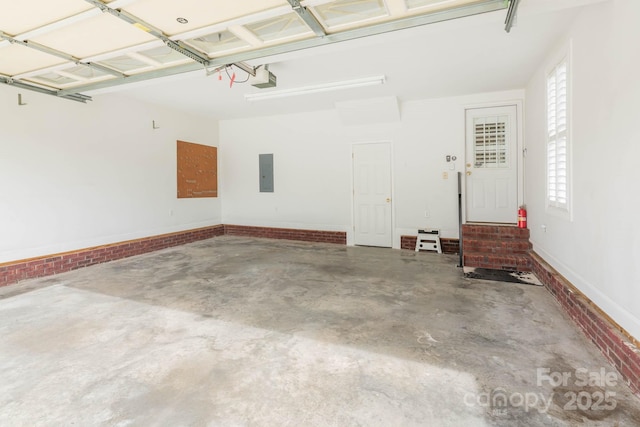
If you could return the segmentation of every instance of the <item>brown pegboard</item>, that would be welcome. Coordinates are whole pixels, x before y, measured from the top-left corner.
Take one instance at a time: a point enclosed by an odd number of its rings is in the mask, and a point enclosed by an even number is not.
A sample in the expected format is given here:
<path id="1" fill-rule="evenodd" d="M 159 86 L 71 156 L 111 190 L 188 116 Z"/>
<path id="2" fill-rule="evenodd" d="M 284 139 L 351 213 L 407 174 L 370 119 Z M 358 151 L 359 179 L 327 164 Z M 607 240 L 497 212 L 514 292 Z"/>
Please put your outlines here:
<path id="1" fill-rule="evenodd" d="M 177 198 L 194 198 L 217 197 L 217 147 L 209 146 L 181 141 L 177 141 Z"/>

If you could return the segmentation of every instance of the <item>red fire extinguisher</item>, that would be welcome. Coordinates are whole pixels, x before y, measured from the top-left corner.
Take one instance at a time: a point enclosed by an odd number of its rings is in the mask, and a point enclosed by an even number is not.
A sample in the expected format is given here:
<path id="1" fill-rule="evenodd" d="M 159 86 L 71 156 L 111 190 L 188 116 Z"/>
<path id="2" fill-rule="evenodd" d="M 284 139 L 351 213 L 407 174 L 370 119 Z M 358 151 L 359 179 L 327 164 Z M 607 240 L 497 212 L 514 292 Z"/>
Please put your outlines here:
<path id="1" fill-rule="evenodd" d="M 524 205 L 519 207 L 518 212 L 518 227 L 521 228 L 527 228 L 527 213 L 526 208 Z"/>

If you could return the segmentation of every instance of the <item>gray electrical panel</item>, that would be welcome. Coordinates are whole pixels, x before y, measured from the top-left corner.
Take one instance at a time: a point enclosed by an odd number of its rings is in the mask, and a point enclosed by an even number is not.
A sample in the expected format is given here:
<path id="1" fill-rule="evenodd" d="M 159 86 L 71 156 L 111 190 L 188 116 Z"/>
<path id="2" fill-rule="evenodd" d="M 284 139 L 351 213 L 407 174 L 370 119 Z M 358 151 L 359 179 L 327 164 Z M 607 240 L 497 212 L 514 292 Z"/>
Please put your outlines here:
<path id="1" fill-rule="evenodd" d="M 260 192 L 274 192 L 273 165 L 273 154 L 259 154 L 259 184 Z"/>

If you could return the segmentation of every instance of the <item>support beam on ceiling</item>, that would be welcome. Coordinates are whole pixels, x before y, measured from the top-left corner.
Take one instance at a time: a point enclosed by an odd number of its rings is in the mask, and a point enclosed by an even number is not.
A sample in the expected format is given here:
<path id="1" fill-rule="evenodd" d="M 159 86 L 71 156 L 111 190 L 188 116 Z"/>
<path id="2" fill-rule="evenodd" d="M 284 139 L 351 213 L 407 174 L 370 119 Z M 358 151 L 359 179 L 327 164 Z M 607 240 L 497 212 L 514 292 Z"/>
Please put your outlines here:
<path id="1" fill-rule="evenodd" d="M 0 83 L 6 84 L 12 86 L 32 91 L 54 96 L 61 98 L 75 101 L 85 103 L 92 100 L 92 97 L 77 93 L 68 93 L 62 94 L 61 91 L 48 89 L 38 86 L 14 80 L 6 77 L 0 76 Z"/>
<path id="2" fill-rule="evenodd" d="M 113 9 L 103 2 L 99 0 L 84 0 L 98 8 L 103 12 L 108 13 L 115 17 L 135 26 L 153 36 L 163 41 L 165 45 L 172 49 L 193 60 L 206 67 L 209 65 L 209 58 L 201 53 L 179 41 L 177 42 L 172 40 L 160 30 L 141 19 L 129 13 L 119 9 Z"/>
<path id="3" fill-rule="evenodd" d="M 22 41 L 34 38 L 73 24 L 90 18 L 100 13 L 100 11 L 95 9 L 90 9 L 85 11 L 41 26 L 35 29 L 20 34 L 14 35 L 14 38 Z M 136 0 L 115 0 L 109 3 L 110 7 L 115 8 L 124 6 Z M 6 45 L 10 44 L 0 40 L 0 49 Z"/>
<path id="4" fill-rule="evenodd" d="M 226 64 L 220 65 L 213 69 L 212 70 L 206 69 L 206 75 L 208 76 L 217 73 L 222 70 L 233 65 L 252 76 L 256 76 L 256 71 L 258 67 L 254 67 L 247 63 L 241 61 L 231 64 Z"/>
<path id="5" fill-rule="evenodd" d="M 234 65 L 245 72 L 253 76 L 257 75 L 256 74 L 256 68 L 244 62 L 240 61 L 234 63 L 231 65 Z"/>
<path id="6" fill-rule="evenodd" d="M 513 25 L 515 19 L 517 15 L 517 10 L 519 3 L 520 0 L 510 0 L 506 18 L 505 23 L 505 30 L 508 34 L 509 33 Z"/>
<path id="7" fill-rule="evenodd" d="M 299 0 L 288 0 L 292 7 L 292 8 L 298 15 L 315 34 L 319 37 L 325 37 L 326 33 L 323 27 L 313 14 L 305 7 L 301 5 Z"/>
<path id="8" fill-rule="evenodd" d="M 57 50 L 29 40 L 19 40 L 7 35 L 0 31 L 0 38 L 14 44 L 18 44 L 22 46 L 43 52 L 71 62 L 77 65 L 85 66 L 109 74 L 122 78 L 126 76 L 123 73 L 101 65 L 89 62 L 85 62 L 78 58 L 66 53 Z"/>
<path id="9" fill-rule="evenodd" d="M 249 51 L 218 57 L 209 61 L 208 67 L 214 67 L 272 56 L 339 42 L 357 39 L 374 35 L 446 21 L 470 16 L 502 10 L 506 8 L 504 0 L 486 0 L 481 2 L 469 4 L 446 10 L 423 15 L 417 15 L 394 21 L 385 22 L 375 25 L 304 40 L 281 45 L 277 45 Z M 123 78 L 89 84 L 60 91 L 64 93 L 81 92 L 100 89 L 123 84 L 131 83 L 193 71 L 200 70 L 202 66 L 192 63 L 128 76 Z"/>

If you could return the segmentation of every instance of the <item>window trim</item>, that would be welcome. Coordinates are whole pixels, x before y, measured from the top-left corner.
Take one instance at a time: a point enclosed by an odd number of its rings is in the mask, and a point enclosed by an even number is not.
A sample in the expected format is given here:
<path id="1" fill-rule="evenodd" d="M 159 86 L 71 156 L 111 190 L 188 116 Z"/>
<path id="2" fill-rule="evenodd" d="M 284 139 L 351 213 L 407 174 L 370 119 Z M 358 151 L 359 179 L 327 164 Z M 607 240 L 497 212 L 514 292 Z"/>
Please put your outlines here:
<path id="1" fill-rule="evenodd" d="M 566 45 L 559 49 L 549 62 L 545 70 L 544 83 L 545 115 L 544 119 L 545 139 L 545 206 L 547 212 L 572 221 L 573 217 L 572 212 L 573 190 L 572 186 L 573 182 L 572 175 L 573 168 L 572 161 L 572 72 L 572 45 L 570 40 Z M 566 128 L 564 132 L 566 141 L 566 203 L 560 204 L 550 199 L 549 148 L 550 150 L 551 139 L 549 125 L 549 95 L 548 90 L 549 78 L 555 73 L 557 69 L 563 62 L 566 66 Z"/>

